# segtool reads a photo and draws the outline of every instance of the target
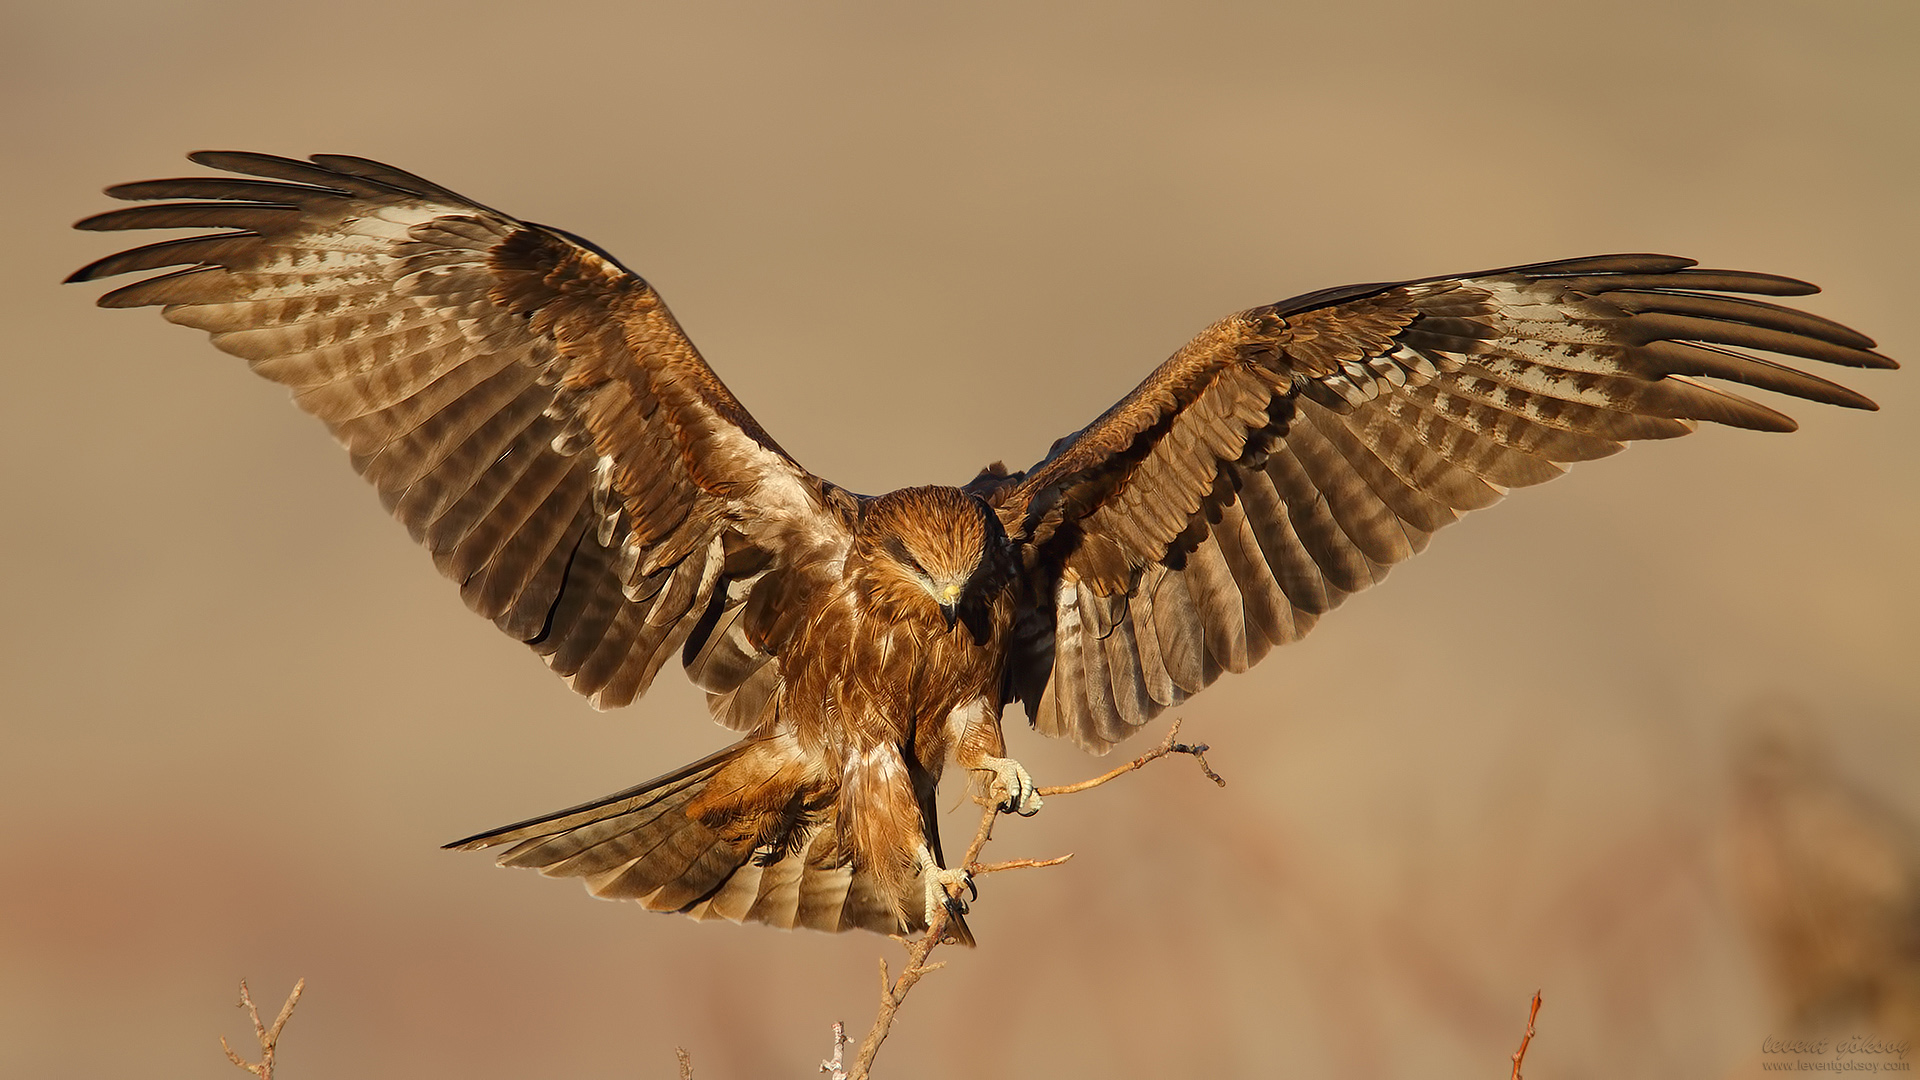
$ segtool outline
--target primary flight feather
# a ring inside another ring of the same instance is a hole
[[[120,252],[75,272],[70,281],[183,266],[105,293],[103,307],[155,306],[283,385],[346,446],[356,467],[474,609],[529,646],[597,707],[631,703],[674,653],[739,742],[683,769],[591,803],[450,844],[507,848],[500,862],[583,879],[591,891],[661,910],[820,929],[923,930],[967,877],[943,863],[932,799],[947,758],[987,776],[1006,809],[1030,814],[1041,805],[1027,771],[1005,756],[1000,712],[1017,699],[1037,728],[1100,753],[1211,682],[1293,639],[1464,513],[1634,440],[1678,436],[1700,421],[1790,431],[1790,418],[1704,378],[1857,409],[1875,407],[1858,393],[1754,352],[1855,367],[1893,368],[1867,337],[1827,319],[1748,297],[1809,295],[1808,283],[1655,255],[1614,255],[1323,291],[1232,315],[1205,329],[1120,402],[1023,473],[990,466],[970,483],[858,496],[804,470],[753,419],[706,364],[651,286],[595,246],[562,230],[521,221],[393,167],[354,157],[199,152],[191,160],[233,175],[120,184],[107,194],[148,203],[87,218],[79,229],[220,229]]]

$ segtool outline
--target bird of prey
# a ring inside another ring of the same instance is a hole
[[[708,366],[651,285],[592,243],[559,229],[519,220],[399,169],[359,157],[200,152],[190,159],[229,175],[124,183],[107,194],[146,203],[81,220],[82,230],[214,229],[117,253],[75,272],[73,281],[176,267],[104,294],[104,307],[160,305],[167,320],[204,330],[324,423],[470,607],[531,648],[599,708],[633,702],[674,654],[738,742],[681,769],[610,796],[448,845],[506,848],[499,862],[582,879],[593,893],[693,915],[829,930],[921,931],[945,905],[953,937],[970,940],[958,903],[966,872],[943,864],[932,797],[949,755],[1010,812],[1041,807],[1029,773],[1005,755],[1000,714],[1016,700],[1038,730],[1100,753],[1226,673],[1242,671],[1410,555],[1461,514],[1636,440],[1680,436],[1700,421],[1786,432],[1792,420],[1707,378],[1851,408],[1874,408],[1863,395],[1753,352],[1866,368],[1894,367],[1865,335],[1811,314],[1746,297],[1808,295],[1814,286],[1771,274],[1701,269],[1681,257],[1620,254],[1321,291],[1230,315],[1203,330],[1120,401],[1023,472],[990,465],[968,483],[859,496],[805,470],[766,433]]]

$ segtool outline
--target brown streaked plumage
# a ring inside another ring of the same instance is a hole
[[[986,776],[1011,810],[1040,807],[1026,772],[1004,756],[1000,710],[1017,699],[1038,729],[1101,752],[1226,672],[1243,670],[1408,556],[1459,515],[1635,440],[1682,435],[1700,421],[1790,431],[1787,416],[1702,380],[1734,382],[1823,403],[1872,409],[1866,397],[1753,352],[1859,367],[1894,367],[1865,336],[1822,318],[1747,297],[1807,295],[1810,284],[1655,255],[1601,256],[1442,278],[1331,289],[1233,315],[1204,330],[1116,405],[1024,473],[989,467],[969,484],[857,496],[805,471],[763,431],[708,367],[648,283],[571,233],[520,221],[392,167],[353,157],[202,153],[192,159],[231,175],[122,184],[108,194],[149,203],[85,219],[80,229],[194,228],[222,231],[130,249],[79,270],[73,280],[179,267],[106,293],[104,307],[156,306],[284,385],[347,446],[353,462],[475,610],[527,644],[600,708],[632,702],[674,652],[739,742],[695,764],[604,799],[458,842],[659,910],[821,929],[919,930],[966,876],[944,867],[931,802],[947,758]]]

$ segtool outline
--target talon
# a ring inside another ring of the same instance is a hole
[[[977,900],[977,893],[970,875],[962,868],[948,869],[929,865],[925,875],[926,884],[925,917],[930,927],[937,912],[942,906],[952,915],[964,915],[969,909],[967,903],[954,894],[963,885]]]
[[[994,779],[989,788],[989,798],[997,798],[997,804],[1003,812],[1016,813],[1024,817],[1031,817],[1042,808],[1043,803],[1029,774],[1018,762],[1011,759],[988,756],[976,768],[993,773]]]

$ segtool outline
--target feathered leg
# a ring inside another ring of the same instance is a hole
[[[978,700],[956,708],[948,720],[950,730],[956,730],[955,761],[970,772],[992,773],[987,795],[1004,811],[1031,817],[1042,808],[1043,802],[1030,775],[1017,761],[1004,756],[1004,739],[1000,726],[997,706],[985,700]]]
[[[913,929],[926,929],[940,905],[950,910],[947,933],[961,944],[975,944],[961,914],[966,907],[952,897],[948,887],[968,883],[964,869],[944,870],[933,799],[937,776],[901,754],[898,746],[886,741],[850,756],[844,767],[838,802],[838,820],[843,838],[852,846],[854,865],[874,877],[880,890],[892,898],[904,923]]]

